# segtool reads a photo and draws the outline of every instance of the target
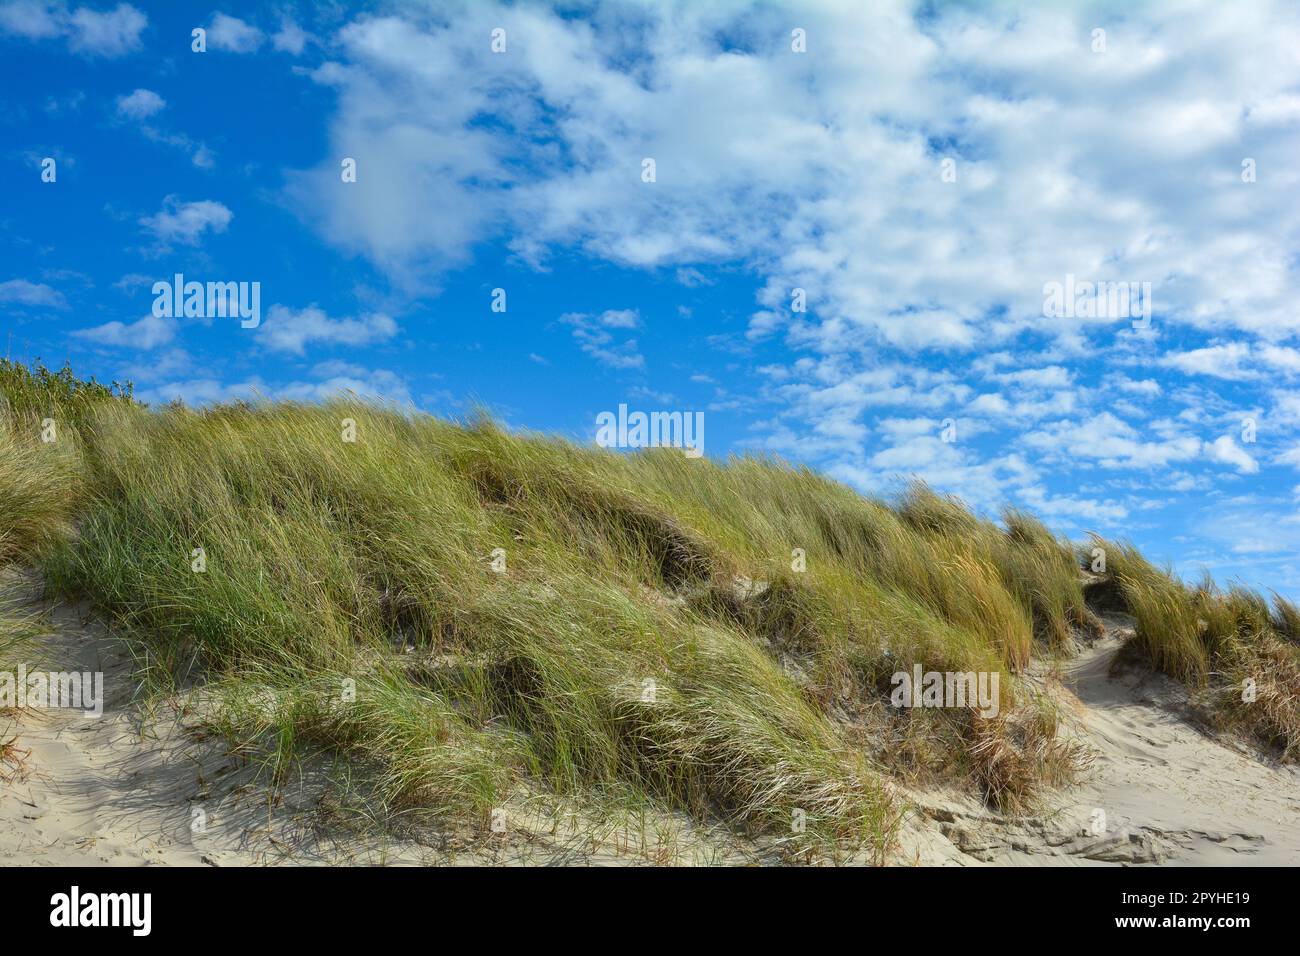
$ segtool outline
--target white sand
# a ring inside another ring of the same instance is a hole
[[[1012,823],[960,795],[916,794],[919,811],[909,820],[903,840],[905,861],[936,865],[1100,865],[1113,864],[1216,865],[1294,865],[1300,861],[1300,769],[1277,765],[1233,741],[1210,737],[1185,719],[1187,694],[1181,685],[1161,675],[1132,670],[1110,677],[1112,663],[1128,632],[1111,620],[1106,637],[1071,660],[1062,675],[1066,693],[1075,696],[1073,733],[1091,748],[1096,758],[1082,785],[1052,797],[1049,811]],[[1103,821],[1104,832],[1093,833]]]
[[[149,715],[130,700],[132,663],[123,645],[76,609],[58,605],[50,614],[51,634],[38,653],[39,671],[103,671],[106,702],[102,718],[87,719],[74,710],[25,710],[0,719],[0,742],[15,736],[22,767],[3,767],[9,782],[0,782],[0,859],[11,865],[251,865],[280,862],[418,862],[430,854],[428,847],[357,840],[339,847],[311,826],[318,790],[308,779],[271,804],[268,789],[248,762],[227,753],[222,743],[195,733],[175,706]],[[31,608],[41,608],[34,580],[6,575],[0,592],[19,596]]]
[[[662,860],[677,852],[702,862],[756,860],[740,849],[709,844],[687,826],[666,838],[671,847],[662,855],[612,828],[596,843],[510,819],[511,834],[492,846],[459,844],[436,835],[404,840],[323,826],[319,805],[325,784],[308,774],[273,801],[253,765],[193,731],[192,720],[171,707],[148,716],[130,700],[132,664],[122,645],[76,609],[60,606],[51,610],[52,633],[43,651],[42,670],[102,670],[108,699],[103,717],[91,721],[67,710],[24,711],[0,719],[0,742],[16,736],[23,768],[0,786],[0,859],[11,865],[257,865],[275,863],[623,863]],[[963,794],[911,794],[918,807],[904,825],[898,862],[934,865],[1293,864],[1300,860],[1300,770],[1276,767],[1242,748],[1207,738],[1179,715],[1182,689],[1164,677],[1130,674],[1113,680],[1107,672],[1124,635],[1116,631],[1071,661],[1063,680],[1077,697],[1076,732],[1098,755],[1084,784],[1053,797],[1050,812],[1010,822]],[[22,589],[30,606],[38,607],[33,580],[9,577],[6,587]],[[1105,833],[1089,832],[1098,809],[1105,812]],[[203,812],[204,826],[195,826],[195,809]]]

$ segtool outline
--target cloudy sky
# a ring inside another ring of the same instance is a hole
[[[405,3],[113,4],[0,0],[1,344],[10,355],[134,382],[141,398],[199,403],[252,394],[315,399],[346,388],[451,416],[483,403],[508,424],[593,439],[599,412],[617,409],[704,411],[709,456],[764,450],[815,466],[865,491],[888,492],[914,474],[991,512],[1007,502],[1033,509],[1064,533],[1125,536],[1190,577],[1209,571],[1300,596],[1300,7],[1293,3],[993,4],[875,2],[580,4]],[[179,272],[191,280],[260,282],[262,321],[155,318],[151,286]],[[1065,280],[1150,283],[1151,320],[1046,314],[1044,289]],[[206,51],[194,52],[194,28],[205,29]]]

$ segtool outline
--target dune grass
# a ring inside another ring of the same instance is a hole
[[[34,369],[0,358],[0,503],[0,568],[9,563],[37,561],[54,543],[67,539],[85,485],[77,431],[90,415],[103,406],[132,405],[130,384],[106,386],[76,378],[68,366],[56,373],[39,364]]]
[[[1237,728],[1267,744],[1285,761],[1300,758],[1300,645],[1295,638],[1298,613],[1294,604],[1274,594],[1272,604],[1259,593],[1239,584],[1221,590],[1209,577],[1191,586],[1177,579],[1170,571],[1152,566],[1131,544],[1108,542],[1096,536],[1086,553],[1098,547],[1105,554],[1104,584],[1113,585],[1123,606],[1134,618],[1133,650],[1154,668],[1186,683],[1208,701],[1211,719],[1225,728]]]
[[[0,416],[0,500],[5,504],[0,510],[0,566],[13,562],[35,560],[56,542],[66,539],[70,530],[70,523],[83,487],[78,463],[69,443],[49,449],[40,448],[39,442]]]
[[[32,367],[6,359],[0,359],[0,397],[5,419],[10,423],[36,424],[48,418],[55,419],[61,424],[76,427],[99,408],[107,404],[133,404],[133,386],[130,382],[105,385],[93,379],[83,380],[76,376],[68,364],[58,371],[50,370],[38,360]]]
[[[20,393],[0,417],[0,495],[7,501],[0,537],[7,558],[40,565],[53,592],[88,599],[140,648],[140,679],[155,692],[201,692],[210,723],[241,746],[268,750],[277,779],[309,748],[328,747],[366,768],[384,807],[482,825],[507,802],[538,793],[576,802],[639,801],[790,846],[886,858],[901,807],[892,782],[957,782],[1008,811],[1031,805],[1039,789],[1068,782],[1082,757],[1058,736],[1054,703],[1022,677],[1035,656],[1064,654],[1100,626],[1085,604],[1081,571],[1071,548],[1030,515],[1007,511],[1000,526],[917,484],[894,503],[865,498],[808,470],[757,457],[717,463],[664,449],[627,456],[504,431],[485,418],[461,425],[348,400],[145,410],[120,389],[85,390],[7,368],[0,380]],[[1140,620],[1138,640],[1154,664],[1192,682],[1204,678],[1214,655],[1258,653],[1241,620],[1268,628],[1270,654],[1286,644],[1295,607],[1207,593],[1199,599],[1128,551],[1119,551],[1110,571]],[[891,677],[918,664],[925,670],[998,673],[1000,714],[984,718],[973,707],[900,709],[890,706]],[[1233,640],[1189,640],[1194,614],[1232,602]],[[41,442],[37,424],[51,416],[62,426],[57,442]]]

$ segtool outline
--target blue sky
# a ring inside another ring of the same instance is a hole
[[[256,394],[314,400],[346,388],[454,417],[482,403],[508,424],[592,440],[602,410],[704,411],[707,455],[768,451],[815,466],[866,492],[888,492],[914,474],[990,513],[1006,502],[1035,510],[1062,533],[1124,536],[1189,577],[1210,572],[1300,596],[1300,8],[1284,3],[1051,4],[621,3],[115,4],[0,0],[1,344],[12,355],[133,382],[144,400],[205,402]],[[151,286],[179,272],[196,280],[260,282],[262,323],[153,317]],[[1151,283],[1151,322],[1045,315],[1044,287],[1065,280]],[[342,159],[356,159],[357,182],[342,182]],[[193,28],[206,29],[206,52],[191,51]],[[44,158],[56,160],[56,182],[41,181]],[[506,290],[506,312],[490,309],[496,288]],[[655,182],[642,181],[643,159],[655,159]]]

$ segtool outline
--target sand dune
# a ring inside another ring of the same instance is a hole
[[[12,865],[237,865],[355,863],[518,863],[538,860],[518,845],[499,853],[473,847],[458,855],[441,842],[363,836],[326,825],[319,806],[324,787],[308,778],[273,798],[252,765],[195,730],[195,721],[176,706],[146,712],[129,698],[131,661],[121,643],[76,607],[50,607],[51,632],[43,648],[42,666],[52,670],[103,670],[109,694],[102,719],[88,720],[68,710],[23,711],[8,730],[22,763],[0,787],[0,854]],[[1082,785],[1050,796],[1046,812],[1011,820],[960,794],[918,793],[903,829],[895,862],[931,865],[987,865],[1290,864],[1300,852],[1300,774],[1208,736],[1189,722],[1182,685],[1146,671],[1130,670],[1112,677],[1112,663],[1125,637],[1123,623],[1112,620],[1107,637],[1081,652],[1059,676],[1065,693],[1074,696],[1071,730],[1095,753],[1091,770]],[[613,863],[645,861],[645,853],[620,855],[615,845],[566,847],[563,839],[534,832],[526,844],[548,861]],[[32,607],[41,607],[32,578],[10,578],[8,586]],[[709,859],[739,862],[764,856],[716,851]]]
[[[0,769],[0,858],[10,865],[44,866],[447,865],[623,864],[678,857],[746,863],[756,858],[740,848],[714,846],[694,834],[688,820],[676,819],[672,847],[655,847],[655,833],[643,834],[574,818],[556,823],[510,806],[505,832],[485,838],[479,833],[419,831],[408,836],[395,836],[391,823],[369,828],[352,816],[345,825],[330,818],[330,768],[307,761],[301,777],[274,790],[258,767],[199,729],[199,720],[178,701],[149,712],[131,699],[133,663],[125,645],[81,608],[42,602],[36,577],[0,569],[0,599],[16,600],[21,610],[48,612],[49,635],[37,652],[42,671],[102,671],[107,694],[102,718],[87,719],[72,710],[25,710],[0,716],[0,743],[12,738],[15,763]]]
[[[341,846],[315,831],[318,791],[308,783],[270,800],[270,790],[250,766],[195,730],[192,719],[174,705],[149,713],[130,699],[132,662],[123,644],[79,609],[62,605],[50,609],[50,633],[39,654],[42,670],[103,671],[107,699],[102,718],[88,719],[71,710],[23,710],[8,729],[21,765],[8,768],[10,780],[0,786],[0,854],[10,865],[256,865],[272,863],[420,862],[427,848],[358,839]],[[34,580],[10,577],[5,588],[32,609],[41,608]]]

